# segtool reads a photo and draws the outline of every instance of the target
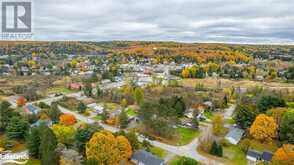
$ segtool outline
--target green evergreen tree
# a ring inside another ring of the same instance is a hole
[[[198,129],[199,127],[199,122],[197,118],[198,117],[194,117],[192,120],[192,125],[194,129]]]
[[[143,103],[144,99],[144,91],[140,88],[136,88],[134,92],[134,97],[137,104],[140,105]]]
[[[12,115],[10,107],[11,106],[9,102],[5,101],[4,101],[0,103],[0,132],[1,130],[4,131],[6,129],[8,122]]]
[[[102,96],[103,96],[103,92],[99,85],[97,85],[96,88],[96,97],[98,97],[98,98]]]
[[[27,142],[27,146],[29,153],[29,155],[37,159],[38,159],[40,155],[39,154],[40,139],[39,130],[38,128],[32,128],[29,133],[26,141]]]
[[[41,139],[39,151],[40,152],[41,164],[44,165],[58,165],[59,163],[58,156],[55,150],[57,146],[57,141],[56,137],[51,129],[45,126],[42,126],[41,131]]]
[[[137,136],[134,131],[131,131],[127,133],[125,137],[127,138],[131,145],[133,150],[136,150],[140,148],[140,143],[137,137]]]
[[[128,124],[128,116],[126,112],[124,111],[126,110],[122,110],[119,116],[119,120],[120,128],[124,129],[127,128]]]
[[[87,108],[85,104],[82,102],[80,102],[78,106],[78,110],[77,108],[78,112],[79,113],[84,113],[85,112]]]
[[[218,145],[215,140],[212,145],[209,153],[212,155],[217,155],[218,149]]]
[[[217,156],[222,157],[223,155],[223,150],[222,145],[218,145],[217,154]]]
[[[20,116],[13,116],[9,121],[8,126],[7,124],[6,131],[7,137],[11,138],[9,139],[15,139],[13,138],[19,139],[23,139],[28,130],[29,126],[28,122]]]
[[[51,105],[51,109],[47,111],[48,116],[50,117],[53,123],[58,123],[60,115],[62,114],[58,107],[58,104],[55,102],[54,101]]]

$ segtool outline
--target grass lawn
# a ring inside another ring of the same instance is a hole
[[[102,116],[100,115],[98,115],[92,118],[97,121],[98,121],[102,120]]]
[[[231,124],[231,125],[235,124],[235,123],[234,119],[230,118],[231,119],[225,119],[225,124]]]
[[[160,148],[156,147],[154,147],[154,146],[150,148],[150,152],[155,155],[156,155],[161,158],[163,158],[167,155],[167,151],[164,150]]]
[[[179,162],[182,157],[178,156],[174,156],[173,159],[168,162],[167,165],[183,165],[182,162]],[[199,161],[197,164],[200,165]]]
[[[200,132],[191,128],[177,127],[179,128],[176,128],[177,133],[179,134],[179,138],[177,144],[180,145],[184,145],[190,143],[195,137],[199,136]]]
[[[129,117],[132,117],[137,115],[137,114],[132,108],[128,108],[126,112]]]
[[[273,153],[278,149],[278,147],[276,143],[277,142],[266,143],[262,143],[256,140],[252,139],[250,144],[250,148],[251,148],[258,151],[262,152],[266,150],[267,151],[269,151]]]
[[[29,159],[29,161],[24,165],[41,165],[41,164],[40,160],[36,159]]]
[[[213,113],[210,111],[205,111],[204,114],[204,116],[208,119],[212,120],[213,116]]]
[[[171,165],[178,165],[179,163],[178,162],[180,158],[179,156],[176,156],[166,164]]]
[[[47,91],[48,94],[58,93],[67,94],[74,92],[73,91],[67,88],[63,87],[51,87],[53,88],[49,88]]]
[[[235,145],[231,145],[227,147],[223,147],[224,153],[223,151],[224,155],[224,159],[225,158],[229,159],[230,162],[232,162],[232,164],[244,165],[248,165],[247,164],[246,154],[237,146]]]
[[[287,105],[290,109],[294,109],[294,102],[288,102]]]
[[[104,107],[104,104],[107,108],[108,109],[106,110],[111,112],[116,110],[120,108],[120,105],[115,103],[100,103],[98,104]]]

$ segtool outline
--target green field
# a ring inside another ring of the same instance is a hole
[[[64,94],[68,94],[74,92],[69,89],[64,87],[51,87],[53,88],[49,88],[47,91],[48,94],[60,93]]]
[[[92,118],[97,121],[98,121],[102,120],[102,116],[100,115],[98,115]]]
[[[41,164],[40,160],[34,159],[29,159],[29,161],[24,165],[41,165]]]
[[[177,128],[176,129],[176,130],[179,136],[179,139],[177,143],[179,145],[184,145],[189,143],[195,138],[198,136],[199,136],[200,132],[194,129],[190,128],[179,127]]]
[[[132,108],[128,108],[126,112],[129,117],[132,117],[137,115],[137,114]]]
[[[155,155],[156,155],[161,158],[163,158],[167,155],[167,151],[164,150],[160,148],[156,147],[154,147],[154,146],[150,148],[150,152]]]
[[[246,155],[238,146],[234,145],[231,145],[227,147],[223,147],[224,151],[223,154],[224,152],[224,157],[228,159],[234,164],[243,165],[247,165],[247,162]]]

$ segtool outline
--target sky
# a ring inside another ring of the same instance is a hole
[[[294,0],[33,0],[33,27],[34,39],[39,40],[70,40],[93,41],[130,40],[167,41],[192,42],[214,42],[241,43],[294,44]]]

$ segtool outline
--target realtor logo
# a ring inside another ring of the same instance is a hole
[[[31,2],[2,2],[2,32],[5,33],[31,33],[32,29],[32,25],[31,20],[32,22]]]

